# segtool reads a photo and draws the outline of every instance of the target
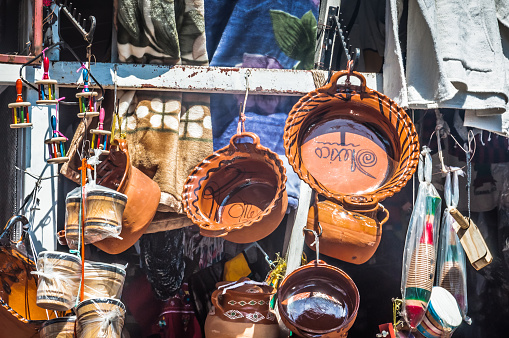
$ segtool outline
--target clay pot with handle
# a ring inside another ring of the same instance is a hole
[[[271,310],[269,305],[271,296],[276,292],[274,288],[263,283],[253,282],[249,278],[243,277],[236,282],[230,283],[227,282],[217,283],[218,289],[212,294],[211,299],[213,306],[207,317],[205,324],[205,338],[277,338],[279,333],[279,328],[275,313]]]
[[[378,248],[381,239],[382,231],[382,225],[389,219],[389,212],[375,199],[368,202],[368,198],[361,196],[351,196],[345,198],[343,205],[328,200],[316,202],[309,210],[306,228],[321,233],[320,240],[320,252],[328,256],[351,263],[358,264],[364,263],[370,259]],[[305,231],[305,240],[309,247],[315,250],[315,246],[310,245],[315,240],[313,235],[309,231]],[[383,218],[379,221],[379,216],[383,214]]]

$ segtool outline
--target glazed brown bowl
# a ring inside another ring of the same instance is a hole
[[[285,125],[284,140],[286,155],[295,172],[318,193],[341,203],[345,196],[362,196],[367,203],[381,201],[399,191],[407,182],[416,170],[419,153],[418,137],[413,123],[404,110],[386,96],[367,87],[365,77],[355,71],[351,74],[360,80],[359,86],[337,84],[338,79],[349,74],[346,70],[334,74],[328,84],[309,93],[300,99],[290,112]]]
[[[214,237],[223,237],[230,241],[238,243],[247,243],[256,241],[267,236],[275,230],[284,216],[287,206],[286,180],[285,169],[282,162],[276,154],[265,147],[261,146],[258,136],[253,133],[245,132],[232,136],[229,145],[213,153],[196,166],[185,182],[182,198],[184,208],[189,218],[200,227],[200,231],[203,236]],[[238,142],[246,138],[250,138],[253,142]]]
[[[351,278],[343,271],[322,261],[314,261],[300,267],[291,273],[282,281],[277,293],[277,306],[283,323],[293,332],[302,337],[345,337],[353,324],[356,318],[360,302],[360,297],[357,287]]]

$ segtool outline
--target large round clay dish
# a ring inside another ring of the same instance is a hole
[[[289,114],[285,127],[284,140],[286,155],[297,174],[317,192],[342,203],[345,196],[360,195],[366,197],[366,201],[382,200],[391,196],[402,188],[414,173],[418,163],[419,145],[414,125],[404,110],[386,96],[366,87],[366,79],[359,73],[353,72],[354,76],[360,78],[361,86],[343,85],[336,84],[339,78],[349,73],[345,71],[334,74],[329,84],[309,93],[300,99]]]
[[[260,145],[258,135],[251,133],[242,133],[233,136],[229,145],[215,152],[198,164],[185,182],[183,194],[183,205],[189,218],[201,228],[202,235],[213,237],[225,236],[228,240],[239,243],[246,243],[258,240],[268,235],[277,227],[284,216],[287,206],[287,198],[285,186],[286,180],[285,169],[282,162],[277,155],[267,148]],[[250,138],[253,142],[240,142]]]
[[[280,316],[286,326],[292,331],[303,337],[344,337],[355,321],[360,303],[360,295],[354,282],[345,272],[338,268],[327,264],[321,261],[317,263],[314,261],[300,267],[287,276],[279,286],[277,294],[277,304]]]

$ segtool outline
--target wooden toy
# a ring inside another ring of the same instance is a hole
[[[80,113],[78,113],[78,118],[91,117],[95,117],[101,115],[97,111],[97,107],[96,96],[98,96],[98,93],[94,91],[90,91],[88,87],[89,85],[89,73],[87,69],[83,68],[83,75],[84,87],[82,92],[75,95],[79,99],[79,103]]]
[[[39,100],[35,101],[39,105],[51,105],[59,103],[56,98],[56,87],[57,81],[49,78],[49,59],[44,56],[43,61],[44,72],[42,80],[35,81],[35,84],[38,85],[39,95]]]
[[[53,131],[53,136],[51,139],[45,140],[45,145],[47,143],[50,157],[46,162],[52,164],[59,163],[63,163],[68,161],[70,159],[66,155],[65,143],[67,140],[67,138],[57,130],[56,116],[51,116],[51,123]]]
[[[32,105],[28,102],[23,102],[22,91],[23,86],[20,78],[16,82],[16,87],[17,95],[16,102],[8,104],[8,107],[12,109],[12,124],[10,124],[10,128],[24,128],[31,127],[32,125],[29,111],[29,107]]]
[[[90,148],[91,152],[93,152],[93,149],[98,149],[102,150],[101,154],[109,155],[109,152],[111,131],[104,130],[104,126],[105,112],[104,108],[100,108],[98,128],[90,130],[90,132],[93,136],[92,135],[92,140]]]

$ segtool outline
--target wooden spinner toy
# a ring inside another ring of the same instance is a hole
[[[20,78],[16,82],[16,87],[17,95],[16,102],[8,104],[8,107],[12,109],[12,124],[10,124],[10,128],[24,128],[31,127],[32,125],[30,117],[29,107],[32,105],[28,102],[23,102],[22,91],[23,86]]]
[[[90,91],[88,87],[89,85],[89,74],[88,70],[84,68],[83,71],[83,75],[84,87],[82,92],[75,95],[79,99],[79,103],[80,113],[78,113],[78,118],[90,117],[94,117],[99,116],[99,112],[97,110],[97,105],[96,98],[98,95],[98,93],[94,91]]]
[[[56,116],[53,115],[51,118],[51,124],[53,131],[53,136],[51,139],[45,140],[45,144],[47,144],[50,158],[46,160],[48,164],[58,164],[66,162],[70,159],[66,155],[65,143],[68,139],[61,133],[57,130]]]
[[[98,149],[102,150],[101,154],[109,155],[110,139],[111,131],[105,130],[103,125],[105,117],[105,109],[101,107],[99,115],[99,121],[97,129],[89,130],[92,135],[92,140],[90,149],[92,153],[94,149]]]
[[[38,85],[39,96],[39,100],[35,101],[39,105],[50,105],[57,104],[56,93],[56,87],[57,81],[49,78],[49,59],[44,56],[43,61],[44,72],[42,80],[35,81],[35,84]]]

